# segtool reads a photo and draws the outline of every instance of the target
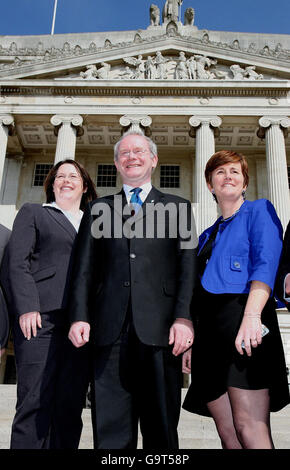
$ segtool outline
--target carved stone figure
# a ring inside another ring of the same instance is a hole
[[[244,69],[239,66],[241,65],[235,64],[230,67],[231,72],[232,70],[234,80],[242,80],[246,79],[251,80],[260,80],[264,78],[262,74],[258,74],[255,70],[256,67],[254,65],[252,66],[248,66]]]
[[[179,18],[179,6],[181,6],[183,2],[183,0],[166,0],[163,10],[162,17],[164,23],[167,23],[171,21],[177,22]]]
[[[154,4],[151,4],[150,9],[150,22],[151,26],[158,26],[160,22],[160,10],[158,6]]]
[[[154,59],[150,56],[148,56],[146,61],[145,62],[145,77],[148,79],[155,79],[156,77],[156,72],[155,63]]]
[[[255,70],[256,67],[254,66],[249,66],[245,68],[245,76],[250,80],[261,80],[263,79],[263,75],[262,74],[258,74]]]
[[[234,64],[230,66],[230,70],[232,71],[233,75],[233,79],[236,80],[243,80],[245,76],[245,70],[240,67],[240,65],[236,64]]]
[[[208,58],[209,57],[199,55],[195,55],[196,63],[196,71],[197,79],[210,79],[215,78],[215,75],[211,72],[209,70],[212,65],[216,65],[217,64],[217,60]]]
[[[145,71],[145,64],[144,66],[145,60],[143,60],[142,55],[139,55],[138,58],[132,57],[128,57],[123,59],[124,61],[125,62],[132,66],[136,67],[136,71],[134,74],[134,78],[141,79],[145,78],[144,77]]]
[[[156,78],[159,79],[166,79],[167,77],[166,65],[165,65],[167,60],[163,57],[161,52],[157,50],[155,59],[156,69]]]
[[[188,25],[192,26],[194,23],[195,10],[191,7],[190,7],[186,9],[184,16],[184,25]]]
[[[107,79],[109,78],[109,74],[111,67],[111,65],[107,63],[103,62],[101,64],[101,68],[97,69],[96,73],[96,77],[99,79]]]
[[[193,56],[189,58],[186,63],[187,63],[188,74],[190,79],[196,79],[197,77],[196,68],[197,70],[197,64],[195,60],[194,56]]]
[[[125,69],[125,70],[119,72],[118,77],[118,78],[125,79],[134,79],[136,78],[135,74],[130,67],[126,66]]]
[[[179,54],[179,59],[176,66],[175,73],[175,79],[188,79],[187,59],[186,58],[185,53],[181,51]]]
[[[84,72],[81,71],[80,74],[81,77],[86,80],[92,80],[96,79],[97,72],[97,68],[96,65],[92,64],[88,65],[86,67],[87,70]]]

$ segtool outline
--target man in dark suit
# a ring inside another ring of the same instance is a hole
[[[8,339],[9,331],[9,319],[7,307],[3,292],[0,285],[0,358],[4,353],[6,344]],[[0,223],[0,264],[1,264],[5,249],[9,239],[11,231]]]
[[[277,296],[286,306],[290,312],[290,222],[289,222],[286,230],[283,242],[283,247],[276,279],[275,291]]]
[[[197,243],[193,218],[190,202],[177,196],[162,193],[151,185],[151,175],[158,162],[156,145],[141,133],[127,132],[115,146],[115,164],[123,182],[123,188],[120,194],[97,199],[85,212],[77,241],[75,265],[69,310],[72,323],[69,336],[75,347],[81,347],[90,339],[95,344],[94,361],[94,379],[92,394],[94,441],[96,448],[110,449],[137,448],[137,428],[139,419],[143,440],[143,449],[178,449],[177,425],[179,419],[182,381],[181,354],[191,346],[193,339],[193,329],[190,314],[190,306],[195,279],[196,249]]]

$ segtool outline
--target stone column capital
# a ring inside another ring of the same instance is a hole
[[[60,126],[65,125],[70,125],[75,128],[77,132],[77,136],[83,135],[83,128],[82,130],[83,119],[81,115],[54,115],[50,120],[51,124],[56,127],[54,132],[57,137]]]
[[[196,116],[191,116],[189,120],[189,123],[191,127],[198,127],[203,124],[208,124],[212,126],[213,127],[219,127],[222,123],[222,119],[218,116],[198,116],[194,115]]]
[[[14,118],[12,115],[8,114],[0,114],[0,124],[1,126],[5,126],[9,129],[8,130],[9,135],[13,135],[14,131]]]
[[[265,134],[267,129],[274,125],[279,126],[283,131],[286,136],[288,132],[288,127],[290,127],[290,118],[286,116],[264,116],[259,119],[259,126],[260,126],[257,132],[257,136],[262,139],[265,138]]]
[[[146,115],[124,115],[119,119],[120,125],[124,128],[122,132],[126,132],[128,130],[132,131],[141,132],[140,131],[144,133],[144,135],[149,136],[151,135],[151,131],[150,126],[152,123],[152,119],[150,116]]]
[[[222,119],[218,116],[195,116],[190,116],[189,123],[191,127],[191,128],[189,132],[190,137],[195,137],[197,128],[198,128],[203,125],[206,125],[214,129],[215,133],[215,137],[217,137],[219,132],[218,129],[222,123]]]

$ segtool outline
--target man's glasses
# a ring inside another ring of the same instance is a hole
[[[134,156],[139,157],[143,156],[143,154],[149,151],[148,149],[144,149],[134,148],[136,149],[128,150],[122,150],[119,152],[119,156],[122,158],[127,158],[129,157],[132,152]]]

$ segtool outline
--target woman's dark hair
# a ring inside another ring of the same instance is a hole
[[[46,195],[46,202],[49,203],[55,201],[55,196],[53,190],[53,186],[58,169],[64,164],[70,164],[74,166],[81,177],[83,182],[83,188],[87,190],[83,195],[81,200],[80,207],[83,211],[87,203],[97,198],[97,194],[95,189],[95,185],[86,169],[78,162],[69,158],[64,160],[60,161],[51,168],[44,182],[44,188]]]
[[[222,150],[217,152],[211,156],[206,165],[205,172],[205,178],[207,183],[211,184],[212,175],[213,171],[219,167],[219,166],[224,165],[228,163],[240,163],[242,172],[244,179],[244,186],[248,186],[249,183],[248,164],[244,155],[232,151],[226,150]]]

